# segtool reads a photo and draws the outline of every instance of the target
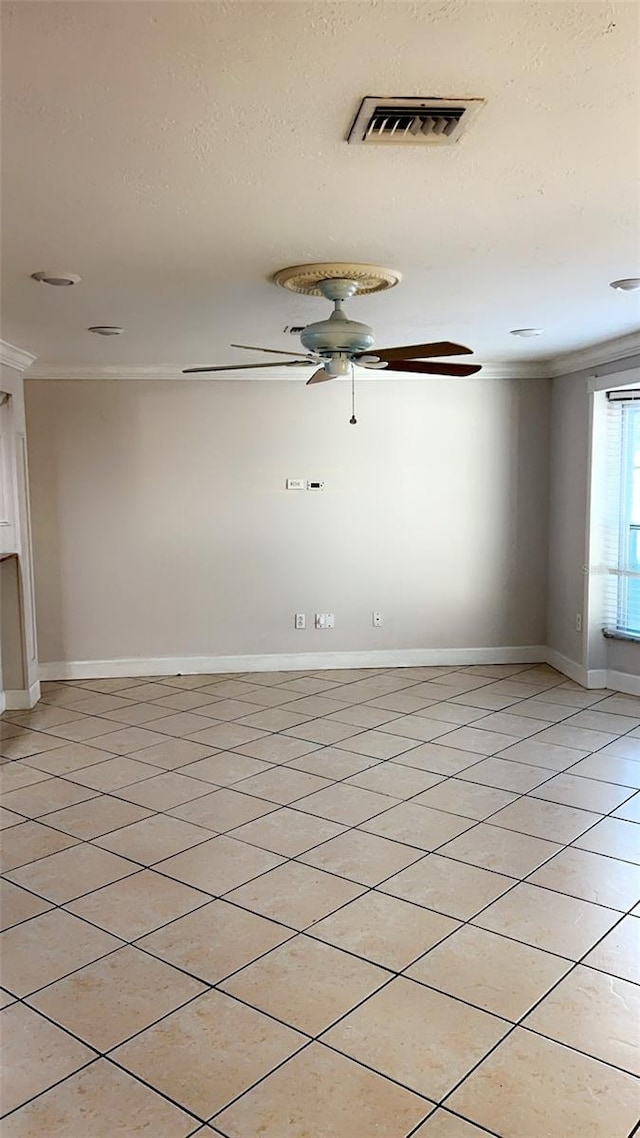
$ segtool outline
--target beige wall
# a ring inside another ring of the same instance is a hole
[[[349,385],[338,382],[311,389],[290,381],[128,382],[26,381],[41,662],[376,649],[514,646],[545,644],[549,380],[474,380],[362,381],[358,395],[358,426],[349,426]],[[285,491],[286,477],[325,479],[326,489],[320,493]],[[335,631],[312,629],[315,611],[335,612]],[[293,631],[294,612],[307,613],[307,631]],[[372,628],[373,609],[384,613],[384,628]]]

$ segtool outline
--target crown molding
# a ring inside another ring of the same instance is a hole
[[[0,339],[0,364],[10,367],[21,372],[25,371],[32,366],[37,357],[34,355],[7,342]]]
[[[233,382],[252,380],[263,382],[301,382],[307,377],[303,369],[283,369],[283,373],[265,376],[264,371],[247,368],[243,373],[192,374],[185,377],[179,368],[163,366],[149,367],[108,366],[70,367],[41,365],[30,372],[28,379],[68,381],[113,381],[122,382],[151,381],[210,382],[223,380]],[[526,361],[515,363],[484,364],[480,377],[486,380],[509,379],[550,378],[548,361]],[[356,369],[356,377],[378,382],[390,379],[392,374],[384,371]],[[423,382],[425,377],[419,374],[406,374],[401,377],[404,382]],[[394,381],[398,382],[400,375],[394,372]],[[446,377],[451,383],[456,377]],[[339,377],[338,382],[349,381]]]
[[[489,379],[540,379],[551,378],[552,374],[549,367],[549,361],[544,359],[537,360],[490,363],[483,365],[480,378]]]
[[[559,376],[582,370],[619,362],[632,356],[640,354],[640,330],[621,337],[570,352],[561,354],[548,361],[553,376]]]
[[[144,367],[140,366],[73,366],[55,365],[49,366],[45,364],[35,367],[28,377],[30,379],[68,381],[115,381],[122,382],[145,381],[175,381],[186,379],[178,367],[155,366]],[[206,379],[208,376],[191,376],[190,379]]]

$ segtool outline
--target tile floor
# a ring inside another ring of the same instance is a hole
[[[3,1138],[181,1138],[480,1138],[629,1138],[640,1112],[640,699],[580,688],[546,666],[515,665],[115,679],[44,684],[41,704],[31,712],[8,712],[0,719],[2,862],[2,1034],[6,1055]]]

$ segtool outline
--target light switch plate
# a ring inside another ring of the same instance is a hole
[[[334,613],[315,613],[315,629],[334,629]]]

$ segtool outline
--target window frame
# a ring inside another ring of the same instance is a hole
[[[640,401],[623,402],[621,409],[621,425],[622,433],[620,458],[619,521],[618,550],[618,582],[616,612],[616,633],[640,639],[640,610],[635,618],[630,611],[630,584],[637,579],[629,577],[630,572],[640,572],[640,559],[633,556],[634,536],[640,533],[640,521],[634,521],[634,472],[639,469],[634,462],[635,453],[634,436],[640,423]],[[640,519],[640,502],[637,502],[635,512]]]

